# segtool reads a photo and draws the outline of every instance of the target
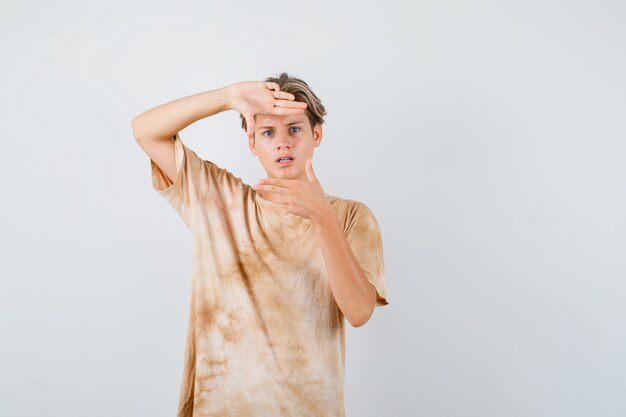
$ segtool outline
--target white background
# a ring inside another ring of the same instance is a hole
[[[244,80],[261,80],[285,71],[308,82],[328,110],[322,145],[315,151],[314,168],[327,193],[365,202],[377,216],[383,234],[389,305],[377,308],[371,320],[361,328],[347,327],[346,408],[349,417],[390,416],[568,416],[626,416],[626,283],[626,145],[626,4],[621,1],[339,1],[29,2],[1,0],[0,7],[0,172],[3,181],[0,223],[0,416],[174,416],[178,400],[191,284],[191,238],[182,221],[151,185],[149,159],[132,138],[131,119],[143,111],[174,99]],[[230,111],[199,121],[180,132],[182,140],[201,157],[214,161],[252,184],[266,173],[249,150],[237,112]]]

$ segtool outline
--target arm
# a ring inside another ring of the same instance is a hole
[[[321,185],[315,176],[312,166],[312,160],[308,159],[306,167],[308,181],[267,178],[262,179],[252,187],[258,191],[276,193],[278,202],[284,205],[289,212],[305,218],[311,219],[314,225],[325,263],[330,287],[338,307],[351,324],[355,327],[360,327],[369,320],[375,307],[376,299],[376,288],[369,281],[352,250],[337,216],[327,200]]]
[[[206,91],[174,100],[151,109],[135,117],[131,123],[134,137],[139,145],[173,182],[177,173],[175,161],[174,138],[176,133],[198,120],[226,110],[235,110],[244,115],[248,123],[248,132],[254,132],[254,115],[259,113],[276,114],[295,114],[304,112],[305,103],[293,101],[296,97],[291,94],[280,91],[278,83],[268,82],[244,81],[214,90]]]
[[[160,105],[141,114],[132,120],[133,134],[138,144],[144,151],[161,169],[173,183],[175,179],[177,171],[175,160],[174,137],[178,132],[197,120],[210,116],[228,109],[232,95],[232,85],[218,89],[195,94]]]
[[[174,100],[151,109],[135,117],[132,121],[133,133],[137,141],[169,141],[176,133],[198,120],[229,109],[233,85],[199,93]]]
[[[376,297],[376,289],[368,280],[363,270],[356,259],[351,249],[337,217],[332,208],[328,207],[328,209],[312,219],[317,233],[318,239],[326,265],[330,287],[338,306],[353,327],[359,327],[365,324],[370,318],[374,310]]]

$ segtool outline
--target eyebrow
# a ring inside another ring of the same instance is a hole
[[[292,121],[294,122],[289,122],[284,125],[286,126],[290,126],[298,124],[305,123],[302,121]],[[261,127],[260,127],[256,130],[268,128],[272,128],[275,126],[263,126]]]

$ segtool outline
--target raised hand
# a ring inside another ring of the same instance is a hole
[[[294,179],[286,179],[264,178],[252,187],[257,191],[277,194],[272,200],[278,203],[290,213],[309,219],[316,221],[333,212],[332,208],[320,183],[314,173],[312,165],[312,159],[308,159],[306,165],[306,180]]]
[[[255,127],[254,114],[286,115],[303,113],[306,107],[306,103],[295,101],[295,95],[281,91],[279,85],[274,82],[252,81],[244,81],[232,85],[231,88],[232,95],[230,108],[243,115],[246,121],[247,127],[246,135],[250,138],[254,136]]]

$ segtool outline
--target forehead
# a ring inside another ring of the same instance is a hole
[[[291,124],[297,122],[306,122],[307,120],[306,115],[276,115],[258,114],[254,116],[257,125],[262,126],[281,126]]]

